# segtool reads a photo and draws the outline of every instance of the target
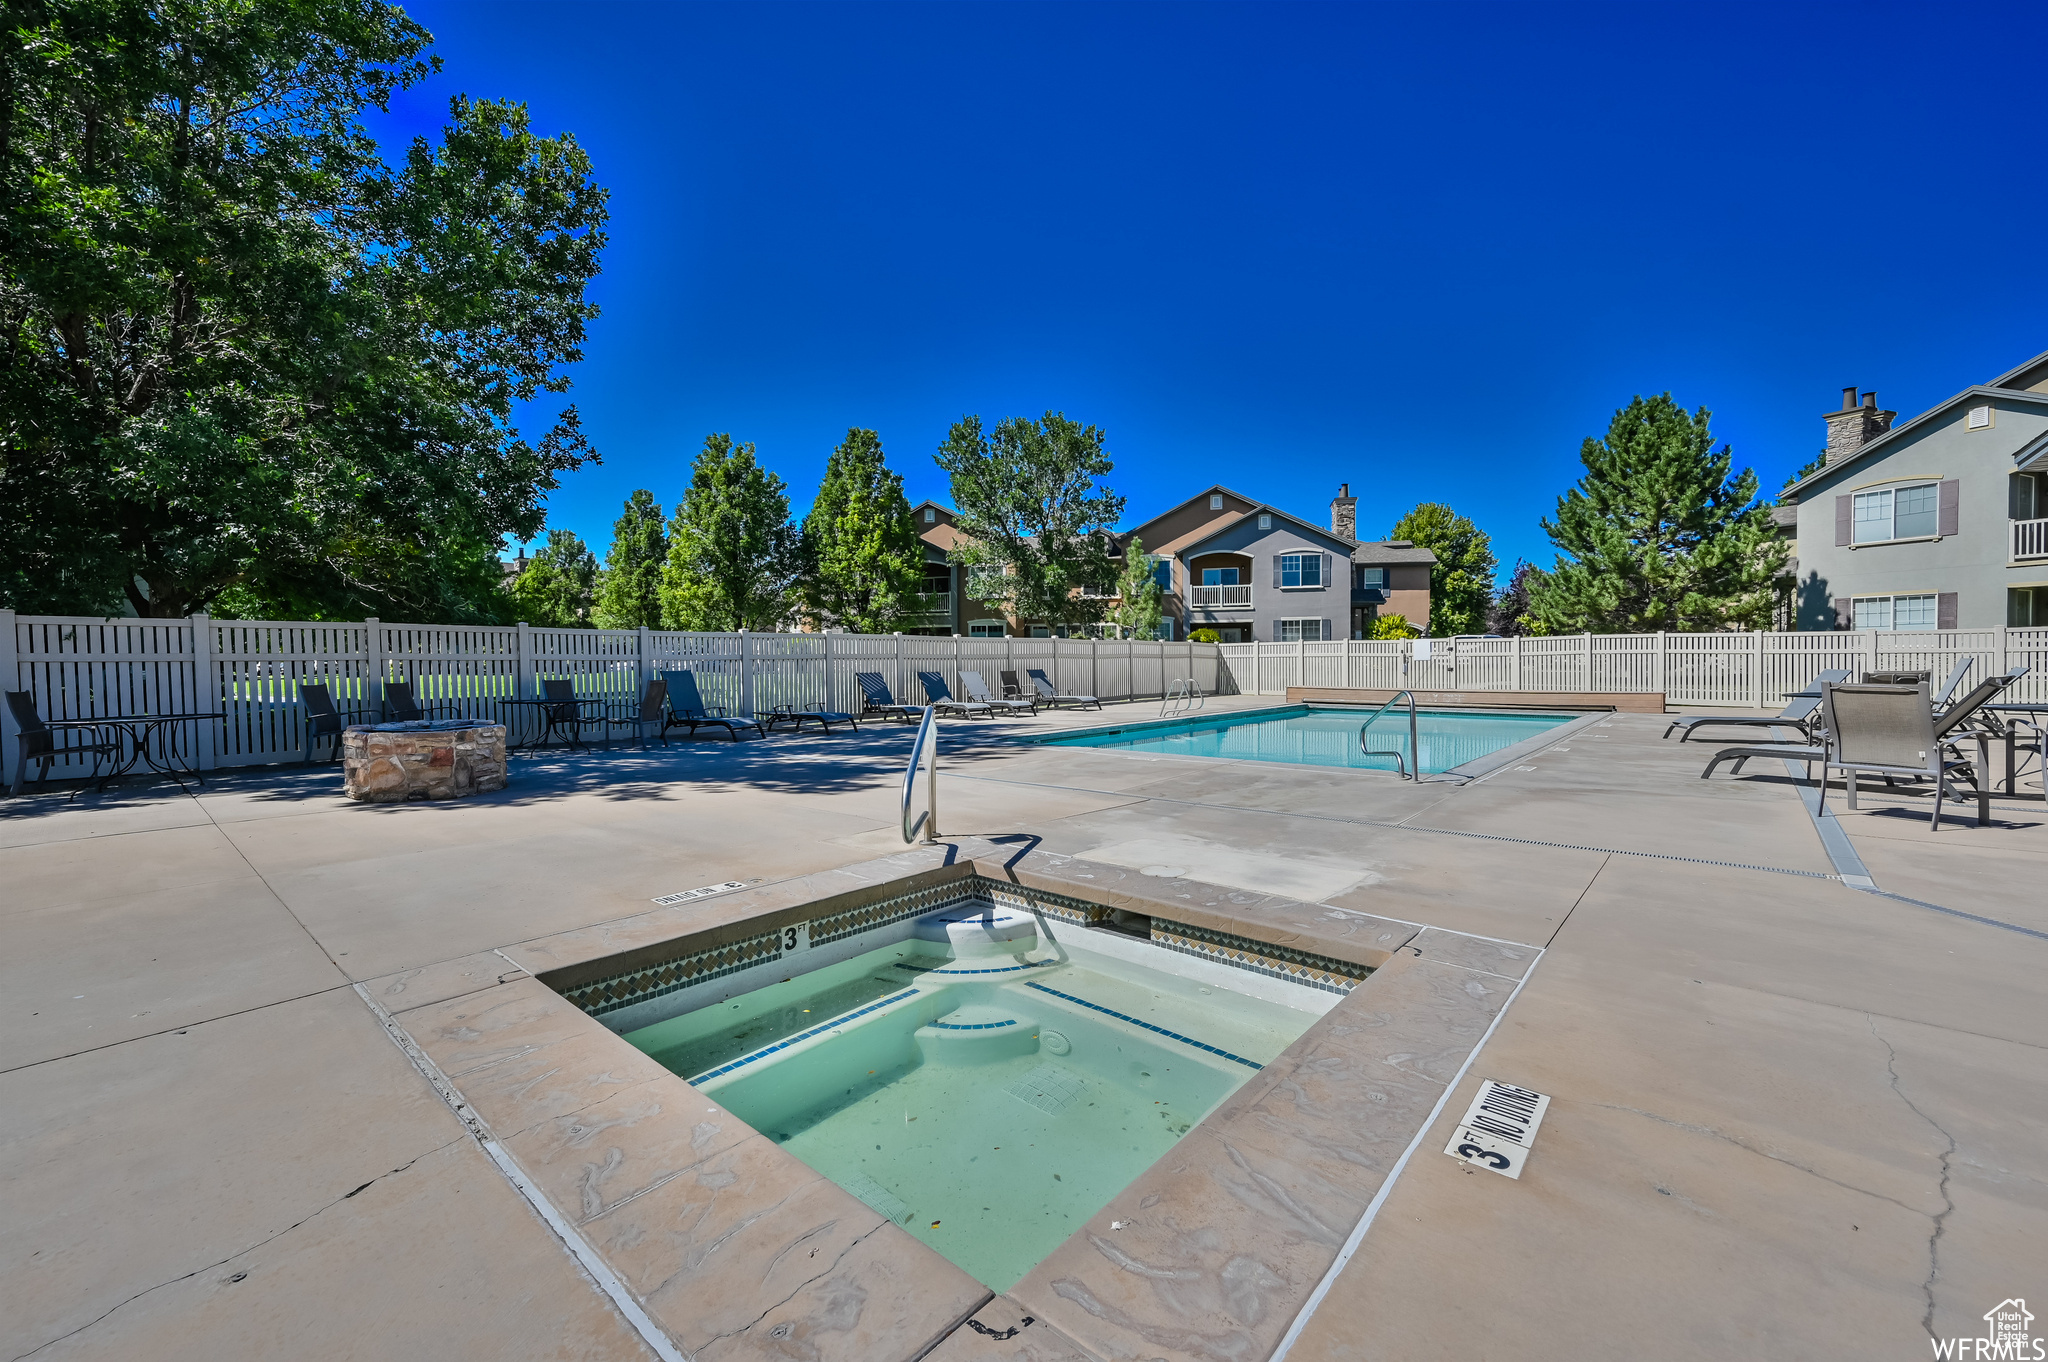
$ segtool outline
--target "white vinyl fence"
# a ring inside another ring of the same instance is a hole
[[[379,711],[384,681],[411,682],[420,705],[452,707],[463,716],[510,723],[516,739],[532,727],[533,713],[512,714],[501,700],[537,697],[542,678],[572,678],[579,696],[631,703],[661,670],[691,670],[706,704],[746,715],[783,705],[860,711],[861,697],[854,672],[880,672],[899,702],[924,703],[919,671],[938,672],[961,698],[960,669],[977,670],[996,689],[1003,670],[1043,669],[1058,689],[1110,700],[1162,696],[1173,679],[1192,677],[1206,694],[1222,683],[1216,644],[894,635],[703,633],[356,623],[116,619],[28,616],[0,610],[0,684],[31,693],[44,720],[221,711],[228,716],[182,738],[188,760],[198,769],[292,761],[306,742],[300,684],[325,684],[341,710]],[[16,750],[12,718],[0,707],[0,790],[11,777]]]
[[[2008,693],[2013,700],[2048,700],[2048,629],[1607,635],[1430,640],[1429,658],[1416,661],[1412,641],[1352,641],[1219,645],[1230,688],[1242,694],[1282,694],[1290,686],[1381,689],[1622,693],[1664,692],[1670,704],[1776,709],[1821,671],[1930,671],[1937,686],[1964,656],[1974,659],[1970,683],[2023,666],[2032,670]]]

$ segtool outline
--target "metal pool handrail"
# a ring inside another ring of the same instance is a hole
[[[927,844],[937,843],[939,836],[937,821],[937,706],[927,706],[913,741],[909,762],[904,774],[900,808],[902,837],[905,843],[913,842],[920,827],[924,830],[923,841]],[[928,754],[926,808],[912,821],[911,807],[919,761]]]
[[[1403,690],[1394,694],[1371,715],[1360,728],[1359,744],[1362,755],[1391,755],[1397,762],[1397,767],[1402,778],[1419,782],[1419,747],[1417,737],[1417,721],[1415,697],[1411,691]],[[1375,750],[1366,746],[1367,731],[1376,720],[1405,695],[1407,699],[1410,743],[1409,754],[1417,760],[1417,768],[1411,772],[1408,762],[1398,750]]]
[[[1191,712],[1201,708],[1207,698],[1201,691],[1195,678],[1173,678],[1163,699],[1159,717],[1163,718]]]

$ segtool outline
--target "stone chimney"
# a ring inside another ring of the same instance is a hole
[[[1356,540],[1356,499],[1350,495],[1348,482],[1340,485],[1340,490],[1330,507],[1330,527],[1333,533],[1346,539]]]
[[[1857,387],[1843,388],[1843,407],[1838,411],[1827,413],[1824,418],[1827,424],[1826,463],[1831,464],[1854,455],[1864,446],[1889,430],[1896,413],[1877,409],[1877,394],[1873,391],[1863,393],[1859,404]]]

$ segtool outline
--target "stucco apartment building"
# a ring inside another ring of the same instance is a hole
[[[2048,354],[2044,353],[1984,385],[1971,386],[1903,423],[1877,405],[1875,393],[1844,389],[1843,406],[1825,417],[1828,432],[1825,465],[1788,490],[1780,514],[1796,526],[1794,612],[1800,630],[1859,629],[1929,630],[2048,624]]]
[[[1360,637],[1377,615],[1399,613],[1418,629],[1427,629],[1430,609],[1429,571],[1435,556],[1407,541],[1360,542],[1356,537],[1356,502],[1346,484],[1332,502],[1327,529],[1220,486],[1211,487],[1115,537],[1119,553],[1136,537],[1154,562],[1166,617],[1160,636],[1180,640],[1196,629],[1214,629],[1223,642],[1308,641]],[[954,512],[929,500],[913,510],[927,548],[927,587],[932,610],[918,621],[917,632],[991,636],[1051,633],[1044,624],[1006,618],[1001,609],[972,598],[965,570],[948,563],[946,554],[959,540]]]

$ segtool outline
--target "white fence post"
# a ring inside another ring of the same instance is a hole
[[[2012,665],[2009,660],[2011,626],[2001,626],[1999,632],[1998,657],[1998,675],[2009,674]]]
[[[1873,629],[1867,632],[1867,654],[1866,673],[1878,670],[1879,666],[1879,632]]]
[[[754,713],[754,689],[752,636],[745,628],[738,631],[740,671],[740,710],[743,715],[752,717]]]
[[[515,676],[514,698],[521,699],[532,698],[534,664],[530,626],[522,621],[517,624],[517,671]]]
[[[1588,693],[1593,692],[1593,653],[1592,636],[1589,630],[1583,635],[1582,648],[1582,665],[1580,685],[1581,692]]]
[[[650,646],[650,631],[643,625],[638,628],[637,644],[636,686],[635,699],[637,705],[638,697],[645,695],[650,678],[649,674]]]
[[[1760,709],[1764,707],[1764,644],[1762,631],[1752,631],[1752,707]]]
[[[11,609],[0,609],[0,691],[24,690],[19,674],[16,613]],[[9,759],[13,754],[12,745],[17,739],[12,715],[5,705],[0,705],[0,778],[11,778],[12,763]]]
[[[366,669],[363,693],[359,707],[369,710],[379,718],[383,716],[383,684],[387,678],[382,621],[377,617],[370,617],[364,621],[365,632]],[[370,690],[374,681],[376,691]]]
[[[1511,684],[1509,689],[1516,691],[1523,691],[1523,639],[1521,635],[1516,635],[1511,638]]]
[[[210,618],[204,611],[187,617],[193,638],[192,653],[195,673],[193,701],[196,713],[212,713],[214,705],[222,702],[223,689],[215,672],[213,641]],[[216,769],[219,730],[215,723],[200,722],[193,735],[196,770]]]

